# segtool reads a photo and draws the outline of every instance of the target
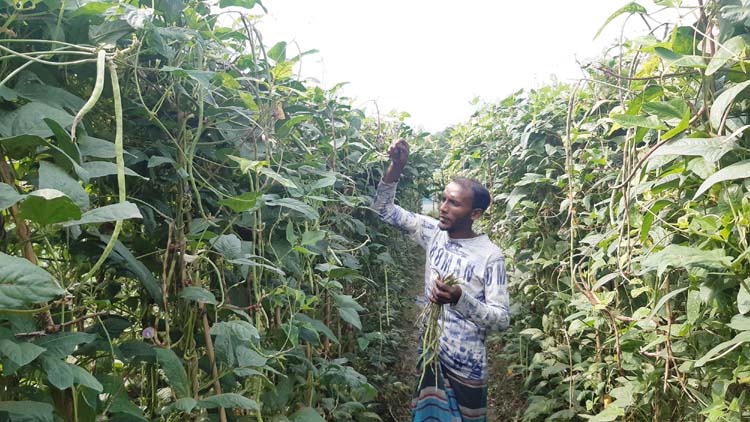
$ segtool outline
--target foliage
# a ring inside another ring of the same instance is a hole
[[[529,401],[524,420],[739,420],[748,417],[748,331],[750,256],[747,237],[750,212],[750,186],[748,128],[747,8],[745,2],[707,1],[700,6],[658,1],[657,6],[675,9],[696,19],[690,25],[666,23],[647,36],[623,42],[614,57],[605,57],[584,67],[587,78],[574,85],[556,84],[528,92],[520,91],[499,102],[483,105],[469,121],[444,132],[441,140],[451,151],[443,166],[446,172],[474,175],[492,187],[495,204],[486,224],[502,243],[513,263],[512,280],[516,327],[505,335],[506,351],[524,377]],[[654,22],[641,5],[632,2],[609,18],[608,23],[622,13],[638,13],[648,22]]]
[[[267,49],[247,12],[260,13],[260,1],[221,1],[220,6],[241,6],[242,12],[174,0],[146,4],[110,1],[76,2],[48,0],[37,2],[4,2],[0,8],[0,177],[0,360],[0,420],[74,421],[113,420],[302,420],[379,421],[370,408],[378,390],[360,373],[375,363],[383,367],[384,331],[401,309],[391,295],[403,290],[404,276],[386,250],[400,240],[378,224],[366,208],[380,174],[386,139],[402,135],[419,144],[424,135],[414,132],[399,119],[371,119],[332,90],[304,84],[293,71],[306,52],[296,53],[282,41]],[[417,203],[429,186],[404,177],[405,201]],[[415,157],[414,173],[434,166]]]

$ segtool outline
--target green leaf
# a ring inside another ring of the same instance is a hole
[[[730,135],[722,137],[710,138],[683,138],[672,141],[662,146],[652,153],[651,157],[670,155],[699,156],[710,162],[717,162],[727,153],[737,148],[737,144],[735,140],[750,126],[744,126]]]
[[[210,243],[213,249],[220,253],[225,258],[228,260],[238,259],[243,257],[241,240],[234,234],[227,235],[224,235],[210,239]]]
[[[722,43],[720,47],[716,51],[708,65],[705,72],[706,77],[713,74],[721,68],[731,59],[735,59],[739,60],[743,58],[743,52],[746,48],[745,37],[748,35],[743,35],[739,36],[736,36]]]
[[[308,407],[304,407],[291,415],[291,422],[327,422],[315,409]]]
[[[713,186],[714,184],[730,180],[743,179],[750,177],[750,160],[745,160],[726,167],[716,172],[703,182],[692,199],[695,200],[702,194]]]
[[[349,308],[343,308],[339,307],[338,310],[339,316],[345,321],[358,329],[362,329],[361,321],[359,315],[355,309]]]
[[[258,353],[254,350],[244,345],[239,345],[235,350],[237,361],[238,366],[245,368],[250,367],[254,367],[258,368],[263,367],[267,364],[267,359]]]
[[[183,289],[180,294],[180,298],[184,300],[197,302],[198,303],[207,303],[213,305],[217,305],[218,303],[215,297],[212,293],[205,289],[200,287],[192,286],[188,286]]]
[[[73,366],[64,361],[59,358],[44,355],[40,358],[44,372],[46,373],[48,382],[53,386],[61,390],[64,390],[74,385],[74,375],[71,366]]]
[[[0,309],[26,309],[32,305],[47,302],[64,294],[65,292],[48,272],[25,259],[11,256],[0,252]]]
[[[3,372],[6,376],[13,373],[18,369],[32,362],[43,353],[45,349],[29,342],[18,342],[13,339],[0,339],[0,353],[3,357]]]
[[[225,393],[208,397],[198,401],[197,406],[201,408],[211,409],[214,408],[232,408],[252,410],[259,410],[259,406],[255,401],[234,393]]]
[[[750,331],[742,331],[732,339],[719,344],[710,350],[695,362],[695,367],[701,367],[710,361],[714,360],[714,358],[718,356],[729,349],[744,343],[750,341]]]
[[[0,403],[0,412],[4,412],[9,414],[12,421],[35,422],[54,422],[54,407],[49,403],[30,401],[5,401]]]
[[[297,185],[294,182],[271,169],[266,167],[261,167],[263,168],[258,169],[258,172],[265,175],[270,178],[276,181],[282,185],[287,188],[294,189],[299,189]]]
[[[683,287],[670,292],[662,297],[657,303],[651,312],[650,317],[651,318],[656,315],[657,312],[671,299],[689,289],[687,287]]]
[[[735,85],[725,90],[719,95],[711,106],[709,117],[710,124],[714,129],[718,129],[724,116],[728,109],[734,101],[736,97],[750,85],[750,80],[743,82]]]
[[[740,285],[737,297],[737,306],[740,314],[747,314],[750,310],[750,293],[747,288],[750,287],[750,277],[740,284]]]
[[[642,263],[642,268],[643,272],[657,270],[659,277],[669,268],[682,268],[701,267],[713,269],[723,269],[730,266],[732,261],[731,257],[726,255],[724,249],[703,250],[696,248],[671,244],[660,251],[646,256]]]
[[[174,166],[175,162],[172,158],[168,157],[160,156],[150,156],[147,165],[148,168],[152,168],[157,167],[164,164],[170,164]]]
[[[659,213],[663,209],[668,206],[673,204],[672,201],[666,200],[657,200],[648,212],[644,213],[643,220],[640,231],[640,238],[643,243],[647,238],[654,219]]]
[[[353,309],[357,311],[365,311],[365,309],[350,295],[337,294],[333,293],[332,296],[337,306],[344,308],[348,308]]]
[[[81,155],[91,157],[107,159],[111,159],[116,157],[115,146],[113,142],[85,135],[79,136],[77,141]]]
[[[327,231],[307,231],[303,233],[301,241],[301,245],[313,245],[324,239],[326,235]]]
[[[731,321],[726,325],[734,330],[741,331],[750,331],[750,316],[746,316],[738,314],[732,317]]]
[[[79,332],[62,332],[55,334],[49,335],[38,338],[34,343],[46,349],[45,355],[46,355],[58,358],[64,358],[74,353],[78,345],[90,343],[98,337],[94,334]]]
[[[73,373],[74,381],[75,383],[89,388],[97,392],[102,392],[103,388],[102,384],[91,374],[83,368],[79,366],[75,365],[69,364]]]
[[[44,119],[50,119],[58,123],[64,127],[70,126],[74,117],[58,107],[54,107],[40,102],[31,102],[13,111],[4,113],[0,115],[0,137],[4,138],[25,135],[36,136],[42,138],[47,138],[53,136],[54,132],[50,129],[44,121]]]
[[[686,306],[687,319],[690,324],[694,324],[698,319],[700,315],[700,309],[702,302],[699,290],[689,290],[688,294]]]
[[[607,18],[594,37],[595,40],[611,21],[623,14],[630,14],[639,13],[646,14],[647,10],[642,6],[635,2],[631,2],[616,11]]]
[[[64,193],[77,205],[82,209],[86,209],[90,208],[89,195],[77,180],[73,179],[68,173],[59,167],[46,161],[41,161],[39,171],[39,187],[43,189],[48,188],[55,189]]]
[[[25,198],[27,196],[18,193],[15,188],[11,186],[4,183],[0,183],[0,210],[8,208]]]
[[[271,199],[266,201],[267,206],[278,206],[282,207],[287,208],[300,213],[304,215],[307,219],[312,220],[318,220],[320,216],[317,211],[310,206],[298,200],[291,198],[282,198],[278,199]]]
[[[114,163],[106,161],[91,161],[82,164],[82,167],[88,172],[89,178],[95,178],[108,176],[117,174],[117,165]],[[127,176],[134,176],[148,181],[148,179],[126,167],[123,172]]]
[[[598,414],[587,420],[590,422],[610,422],[622,419],[623,416],[625,416],[625,412],[622,408],[615,404],[610,404]]]
[[[238,213],[247,211],[255,208],[259,199],[263,196],[261,192],[246,192],[238,196],[223,199],[219,201],[219,204],[226,206],[233,211]]]
[[[661,47],[654,47],[654,53],[666,61],[669,65],[677,67],[687,67],[700,68],[707,67],[703,57],[694,55],[684,55],[676,53],[674,51]]]
[[[19,159],[31,155],[39,147],[48,145],[46,141],[38,136],[26,135],[17,136],[0,139],[0,143],[5,149],[10,157]]]
[[[175,409],[186,413],[190,413],[197,405],[197,401],[190,397],[186,397],[179,399],[170,406]]]
[[[613,115],[612,120],[623,128],[630,128],[641,127],[653,129],[664,130],[669,129],[655,116],[638,116],[625,114]]]
[[[53,132],[57,141],[59,148],[71,159],[79,165],[81,161],[81,155],[77,145],[73,143],[68,132],[55,121],[46,117],[44,121]]]
[[[257,342],[260,338],[258,330],[249,322],[241,320],[228,321],[218,322],[213,325],[210,330],[210,335],[224,335],[242,342]]]
[[[21,203],[19,216],[24,219],[30,220],[42,226],[64,222],[81,218],[81,210],[69,197],[62,192],[54,189],[39,189],[28,194],[25,200]]]
[[[142,219],[143,217],[136,205],[130,202],[124,202],[93,209],[82,214],[79,220],[64,223],[63,226],[67,227],[85,224],[98,224],[108,222],[113,222],[118,220],[135,219]]]
[[[268,57],[278,63],[281,62],[286,61],[286,54],[287,42],[282,41],[275,44],[267,53]]]
[[[118,240],[115,245],[108,259],[108,262],[113,261],[127,273],[136,277],[143,285],[156,303],[161,303],[163,297],[161,285],[146,266],[136,258],[128,248]],[[109,242],[110,236],[106,235],[100,235],[99,239],[105,244]]]
[[[180,359],[171,349],[161,348],[156,348],[155,351],[158,363],[169,381],[173,391],[178,398],[188,397],[190,394],[188,377]]]
[[[687,103],[683,100],[678,98],[665,102],[650,102],[644,103],[642,107],[644,111],[657,116],[659,119],[666,120],[676,119],[677,121],[682,120],[685,115],[690,112]]]

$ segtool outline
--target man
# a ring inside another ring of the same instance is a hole
[[[397,182],[408,160],[409,146],[405,140],[397,140],[390,145],[388,152],[391,162],[378,187],[372,206],[385,221],[403,230],[426,250],[427,258],[425,269],[425,298],[445,308],[439,347],[438,364],[419,368],[425,371],[412,403],[413,421],[482,422],[486,421],[487,367],[485,340],[488,331],[494,329],[501,330],[508,327],[510,319],[504,260],[501,250],[490,241],[487,235],[474,232],[472,223],[480,218],[491,202],[489,192],[477,182],[467,178],[456,178],[445,187],[439,211],[439,220],[406,211],[393,203]],[[461,282],[456,285],[449,285],[440,281],[452,274]]]

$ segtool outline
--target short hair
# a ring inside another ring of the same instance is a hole
[[[463,177],[453,177],[452,182],[472,191],[472,208],[478,208],[485,212],[489,206],[491,201],[490,192],[480,183],[474,179]]]

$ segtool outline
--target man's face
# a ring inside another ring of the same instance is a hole
[[[439,210],[439,228],[450,233],[466,230],[470,230],[474,220],[481,215],[481,210],[473,208],[473,194],[471,190],[451,181],[445,188]]]

